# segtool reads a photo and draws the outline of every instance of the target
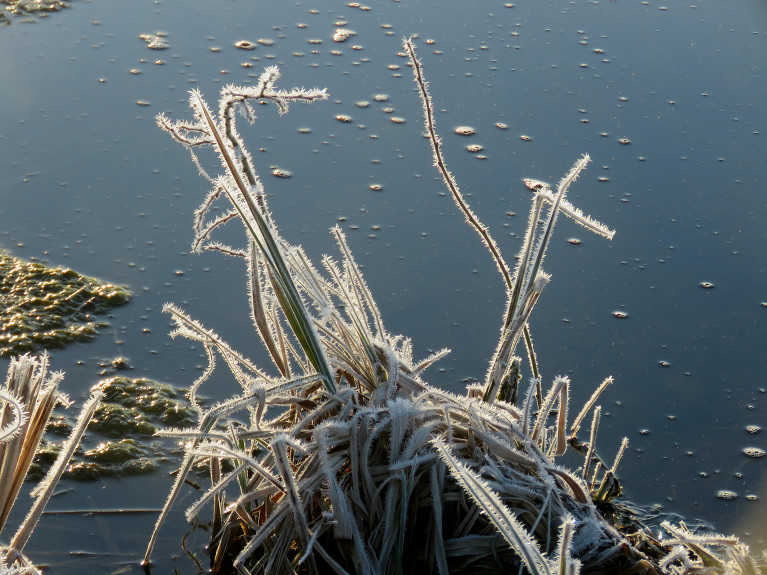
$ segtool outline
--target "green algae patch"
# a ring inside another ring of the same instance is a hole
[[[24,352],[64,346],[75,341],[84,341],[92,338],[108,323],[96,319],[97,315],[106,313],[110,308],[127,303],[131,294],[126,288],[79,274],[71,269],[60,267],[51,268],[39,263],[25,261],[0,251],[0,356],[16,355]]]
[[[18,16],[27,16],[34,15],[40,17],[46,16],[51,12],[56,12],[64,8],[70,8],[69,2],[62,0],[0,0],[0,6],[5,6],[9,13]],[[6,24],[10,24],[10,19],[0,11],[0,25]]]
[[[65,8],[70,8],[70,3],[64,0],[0,0],[0,28],[6,25],[10,25],[13,20],[21,22],[36,22],[38,18],[43,18],[48,16],[52,12],[57,12]],[[8,13],[7,15],[3,10],[3,6]],[[13,18],[9,17],[11,14]]]
[[[158,467],[151,459],[145,458],[139,458],[120,465],[105,465],[88,461],[83,461],[75,463],[69,466],[66,472],[65,476],[76,481],[94,481],[104,477],[116,477],[145,474],[155,471]]]
[[[114,376],[102,380],[92,387],[104,392],[104,398],[88,427],[88,446],[78,448],[62,478],[80,481],[92,481],[105,477],[117,477],[150,473],[158,469],[161,464],[181,457],[181,450],[169,440],[159,440],[153,437],[157,429],[165,426],[180,427],[191,426],[196,419],[195,413],[183,391],[170,385],[145,378],[131,378],[123,376]],[[63,442],[62,438],[72,431],[72,419],[61,413],[56,413],[53,417],[27,476],[28,481],[42,478],[60,451]]]
[[[182,392],[171,385],[144,378],[133,379],[122,376],[117,376],[100,381],[93,389],[102,391],[105,395],[102,405],[121,407],[139,419],[147,422],[151,425],[182,427],[192,424],[195,420],[194,413],[188,401]],[[103,431],[110,431],[106,425]]]
[[[158,468],[159,458],[155,456],[154,452],[133,439],[127,438],[116,441],[110,440],[102,442],[92,449],[84,451],[80,448],[76,452],[73,459],[64,472],[63,477],[77,481],[94,481],[103,477],[117,477],[150,473]],[[61,448],[61,442],[46,442],[41,445],[25,479],[29,480],[38,481],[44,477],[49,467],[55,460]]]
[[[97,409],[89,425],[89,429],[108,437],[151,437],[157,429],[144,414],[113,403],[102,403]]]
[[[93,480],[106,476],[121,476],[143,474],[151,472],[157,469],[156,463],[147,452],[146,448],[133,439],[122,439],[118,441],[108,441],[100,443],[93,449],[86,451],[82,461],[77,461],[69,466],[66,474],[73,479],[83,481]]]

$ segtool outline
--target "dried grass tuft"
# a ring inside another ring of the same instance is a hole
[[[6,381],[0,388],[0,400],[3,404],[0,411],[0,532],[4,528],[11,510],[18,498],[19,493],[54,408],[59,403],[69,403],[67,398],[57,390],[63,376],[62,372],[48,373],[48,355],[37,357],[26,354],[11,360]],[[8,545],[1,547],[0,574],[39,574],[38,570],[23,554],[23,550],[72,455],[79,443],[103,393],[96,391],[82,409],[75,425],[53,465],[31,494],[34,500],[30,510]]]
[[[320,274],[301,248],[281,237],[267,206],[267,198],[236,125],[237,111],[253,122],[252,101],[272,101],[283,113],[291,103],[326,99],[324,90],[277,90],[277,68],[268,68],[253,88],[226,87],[221,93],[218,115],[212,113],[199,92],[191,93],[192,122],[174,122],[161,115],[157,123],[190,150],[198,168],[197,150],[208,145],[218,154],[224,173],[208,178],[213,188],[196,214],[194,250],[215,250],[245,260],[253,324],[274,364],[272,376],[173,304],[166,307],[177,327],[173,333],[201,342],[211,363],[189,392],[200,416],[196,428],[164,431],[164,435],[187,439],[188,449],[143,561],[148,566],[157,533],[195,463],[209,464],[212,483],[186,513],[191,520],[210,507],[213,523],[210,558],[213,573],[346,573],[377,574],[490,572],[567,573],[692,573],[701,561],[718,573],[744,559],[743,550],[732,539],[699,540],[680,527],[674,534],[676,546],[664,564],[645,552],[640,538],[627,539],[599,510],[621,492],[614,470],[626,445],[625,440],[612,467],[604,464],[595,449],[600,410],[596,403],[607,379],[568,428],[569,379],[557,376],[547,390],[539,374],[527,321],[549,277],[542,266],[556,220],[561,213],[609,239],[613,233],[566,201],[566,193],[588,162],[587,155],[578,160],[554,191],[542,185],[534,197],[526,236],[513,273],[489,232],[466,203],[441,154],[429,93],[412,41],[404,42],[424,108],[425,125],[437,166],[457,205],[495,260],[509,295],[499,341],[483,386],[471,386],[464,397],[430,386],[421,376],[444,352],[416,362],[409,339],[388,332],[341,229],[332,229],[341,257],[324,257]],[[221,359],[241,386],[240,395],[205,409],[194,400],[197,391]],[[250,238],[243,250],[223,246],[210,238],[215,230],[239,219]],[[514,354],[520,338],[525,341],[533,375],[522,405],[517,405],[521,361]],[[585,454],[582,468],[572,471],[556,462],[570,448]],[[588,414],[592,413],[589,441],[582,445],[576,434]],[[691,569],[673,571],[685,557]]]

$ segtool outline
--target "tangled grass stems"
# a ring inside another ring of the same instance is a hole
[[[49,374],[48,355],[37,357],[27,354],[11,359],[6,380],[0,388],[0,399],[4,404],[0,411],[0,506],[0,532],[5,526],[10,512],[16,501],[41,439],[55,406],[60,403],[69,404],[68,399],[57,390],[64,373],[58,372]],[[82,408],[76,423],[53,464],[46,475],[31,493],[34,501],[30,510],[9,543],[0,549],[0,575],[18,573],[37,574],[41,573],[23,553],[25,547],[53,491],[83,435],[87,426],[103,396],[102,392],[96,390]]]
[[[312,102],[326,98],[324,90],[277,90],[278,69],[268,67],[253,88],[224,87],[215,117],[197,90],[190,95],[193,122],[174,122],[161,115],[157,123],[190,151],[198,168],[197,149],[210,145],[220,157],[223,174],[208,178],[213,187],[195,215],[194,251],[214,250],[245,260],[251,317],[278,374],[271,376],[173,304],[166,307],[178,329],[173,332],[203,344],[210,363],[190,391],[200,419],[196,428],[163,431],[164,435],[187,439],[187,454],[150,540],[143,562],[148,571],[157,535],[194,463],[208,464],[212,483],[186,511],[190,520],[212,505],[213,532],[209,549],[212,572],[224,574],[358,573],[377,574],[515,572],[545,575],[556,573],[698,573],[702,565],[712,573],[759,572],[746,549],[731,538],[702,539],[680,527],[667,526],[674,538],[674,548],[655,542],[648,532],[629,537],[613,526],[600,510],[622,491],[614,470],[626,446],[625,438],[612,466],[605,465],[595,449],[600,412],[598,397],[611,380],[605,380],[568,428],[569,378],[557,377],[544,395],[528,328],[529,317],[550,276],[541,269],[551,236],[560,213],[608,239],[614,233],[567,202],[566,193],[588,162],[587,155],[578,160],[553,192],[543,185],[535,194],[526,235],[513,275],[494,240],[466,203],[442,156],[426,82],[412,42],[404,42],[424,108],[425,126],[438,169],[467,222],[477,231],[503,277],[508,297],[499,341],[483,386],[469,387],[464,397],[435,388],[421,378],[425,369],[446,353],[446,349],[417,362],[409,339],[389,333],[340,228],[330,230],[339,246],[340,260],[325,256],[321,275],[300,247],[287,242],[278,232],[255,168],[236,126],[236,111],[253,121],[252,101],[272,101],[283,114],[291,102]],[[212,374],[217,358],[222,358],[241,387],[241,393],[206,410],[196,403],[194,393]],[[222,245],[211,238],[214,231],[239,219],[245,228],[249,243],[243,250]],[[521,360],[513,355],[521,337],[526,341],[533,377],[521,408],[516,402]],[[570,446],[584,454],[583,466],[573,472],[557,463]],[[582,444],[576,434],[590,412],[592,421],[588,443]]]

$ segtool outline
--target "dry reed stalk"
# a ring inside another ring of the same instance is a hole
[[[59,403],[69,404],[67,398],[57,390],[64,373],[58,372],[49,375],[47,354],[40,357],[24,355],[12,359],[5,384],[0,389],[0,401],[4,402],[0,417],[0,501],[2,512],[0,516],[0,531],[4,528],[9,514],[15,502],[54,408]],[[45,476],[31,494],[35,502],[8,545],[3,547],[0,562],[0,574],[13,573],[40,573],[23,554],[23,550],[42,513],[83,434],[103,394],[96,391],[83,408],[74,427],[56,460]]]

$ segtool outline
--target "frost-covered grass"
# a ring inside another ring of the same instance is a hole
[[[11,360],[6,381],[0,388],[0,533],[4,529],[11,510],[16,502],[29,468],[54,408],[59,403],[69,403],[66,397],[57,390],[63,376],[62,372],[48,373],[48,359],[46,355],[39,357],[24,355]],[[0,547],[0,575],[11,574],[40,574],[37,568],[23,555],[23,551],[54,489],[79,443],[91,418],[104,394],[97,390],[84,405],[73,429],[47,474],[32,491],[33,502],[29,512],[7,545]]]
[[[254,87],[225,86],[215,114],[197,90],[190,95],[191,122],[157,118],[160,126],[191,151],[194,161],[213,186],[195,216],[194,251],[215,250],[244,261],[251,318],[273,364],[269,370],[258,366],[174,304],[165,306],[176,326],[174,333],[201,343],[210,363],[188,394],[199,418],[196,428],[163,430],[160,434],[187,442],[186,455],[146,551],[144,564],[148,566],[157,534],[195,463],[209,466],[211,484],[185,513],[190,521],[202,515],[213,525],[209,559],[215,573],[384,573],[525,572],[537,574],[570,573],[758,573],[758,568],[737,539],[697,537],[682,526],[665,526],[673,540],[660,544],[648,532],[627,536],[611,524],[601,510],[621,492],[615,471],[627,441],[609,464],[595,450],[601,408],[596,404],[608,378],[572,420],[568,414],[570,382],[565,376],[544,384],[539,374],[527,321],[550,276],[542,270],[547,247],[560,214],[609,239],[614,232],[572,207],[565,196],[590,159],[583,155],[553,190],[542,184],[534,196],[524,242],[513,271],[488,230],[468,206],[442,156],[427,86],[412,41],[404,42],[424,109],[425,131],[432,146],[435,163],[455,201],[494,259],[507,290],[507,305],[500,323],[500,337],[483,384],[471,386],[461,396],[428,385],[423,372],[449,351],[443,350],[423,359],[414,359],[410,339],[389,333],[341,229],[330,230],[339,247],[339,257],[324,256],[318,269],[301,249],[280,235],[252,160],[237,129],[237,113],[254,122],[253,102],[270,101],[284,114],[292,102],[314,102],[328,97],[324,90],[277,90],[278,69],[268,67]],[[197,393],[220,361],[224,362],[241,388],[239,395],[207,408],[197,401]],[[244,247],[224,246],[211,237],[219,227],[239,220],[249,239]],[[209,146],[217,153],[224,171],[213,177],[203,171],[196,150]],[[514,354],[522,339],[532,376],[519,394],[522,360]],[[583,454],[583,464],[573,471],[557,463],[570,448]],[[591,420],[587,440],[577,438],[583,423]]]

